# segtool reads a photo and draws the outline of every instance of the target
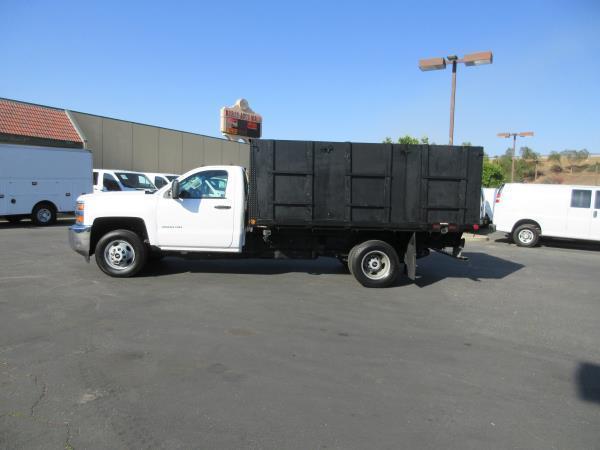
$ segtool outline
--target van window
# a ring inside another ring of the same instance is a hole
[[[596,191],[595,204],[595,209],[600,209],[600,191]]]
[[[154,184],[158,190],[159,189],[163,187],[163,186],[167,184],[167,183],[164,178],[163,178],[159,176],[155,176],[154,180]]]
[[[155,190],[156,188],[148,178],[144,175],[140,173],[116,172],[116,174],[120,181],[123,185],[129,188],[140,189],[144,189]]]
[[[98,172],[94,171],[93,174],[93,185],[98,185]]]
[[[571,207],[578,208],[589,208],[591,204],[591,198],[592,190],[582,190],[574,189],[572,192],[571,203]]]
[[[108,174],[104,174],[103,177],[103,183],[104,189],[105,187],[107,191],[121,191],[121,189],[118,182],[117,181],[112,175]]]

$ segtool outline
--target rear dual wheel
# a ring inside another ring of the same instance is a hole
[[[400,272],[400,262],[397,253],[393,247],[384,241],[374,240],[370,240],[359,244],[352,248],[348,256],[348,265],[350,271],[360,284],[366,287],[377,288],[382,288],[391,286],[396,280]]]

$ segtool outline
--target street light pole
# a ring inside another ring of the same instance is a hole
[[[419,60],[419,67],[421,71],[425,71],[445,69],[447,64],[452,63],[452,83],[450,109],[450,119],[449,140],[449,144],[453,145],[454,124],[455,106],[456,82],[457,63],[463,63],[467,66],[474,66],[487,64],[491,64],[493,61],[493,56],[491,51],[490,51],[467,54],[462,59],[455,55],[450,56],[425,59]]]
[[[513,134],[513,149],[512,153],[511,172],[511,183],[515,182],[514,181],[515,162],[516,150],[516,134]]]
[[[516,140],[517,136],[521,137],[534,136],[534,132],[528,131],[529,132],[511,133],[498,133],[496,136],[506,138],[512,137],[513,139],[511,169],[511,183],[514,182],[515,165],[516,147]]]
[[[449,141],[449,145],[453,145],[454,124],[455,106],[456,82],[456,78],[457,60],[453,58],[452,63],[452,84],[451,95],[450,114],[450,118]]]

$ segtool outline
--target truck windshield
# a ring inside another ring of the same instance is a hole
[[[148,189],[155,190],[156,188],[146,176],[142,174],[136,173],[117,172],[116,174],[120,181],[125,187],[137,189]]]

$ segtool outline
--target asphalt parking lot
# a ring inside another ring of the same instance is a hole
[[[419,261],[419,282],[382,290],[364,289],[333,260],[301,261],[189,261],[169,258],[135,279],[111,279],[68,248],[65,222],[47,229],[0,223],[0,449],[249,448],[253,449],[540,448],[600,448],[600,246],[548,243],[534,249],[517,248],[495,233],[489,241],[468,242],[466,254],[471,260],[462,263],[438,254]]]

